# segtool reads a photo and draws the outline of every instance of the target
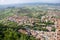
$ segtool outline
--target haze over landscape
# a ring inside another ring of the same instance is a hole
[[[0,5],[4,5],[11,4],[17,4],[28,3],[60,3],[60,0],[0,0]]]
[[[60,0],[0,0],[0,40],[60,40]]]

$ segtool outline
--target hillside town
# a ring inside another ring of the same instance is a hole
[[[60,0],[0,0],[0,40],[60,40]]]
[[[52,25],[45,27],[50,31],[44,31],[34,30],[27,28],[23,29],[19,29],[18,32],[20,32],[24,34],[26,34],[30,36],[31,35],[37,39],[42,40],[60,40],[60,19],[57,19],[52,17],[46,16],[42,16],[41,21],[44,22],[48,22],[49,19],[51,22],[54,22],[54,25]],[[17,22],[19,25],[24,24],[28,24],[33,25],[33,23],[38,21],[40,19],[30,18],[26,16],[20,17],[16,16],[12,16],[7,19],[10,21]],[[55,31],[51,31],[51,30],[53,26],[57,29]],[[44,27],[43,26],[43,28],[44,28]]]

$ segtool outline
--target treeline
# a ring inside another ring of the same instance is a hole
[[[33,37],[25,34],[20,33],[14,29],[12,28],[7,28],[8,27],[0,23],[0,40],[37,40]],[[4,28],[5,26],[6,28]]]

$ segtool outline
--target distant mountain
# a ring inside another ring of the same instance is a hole
[[[16,4],[4,5],[0,5],[0,9],[8,8],[13,7],[11,8],[18,7],[23,7],[27,5],[30,6],[41,5],[48,5],[52,6],[50,5],[55,6],[60,6],[60,3],[26,3],[24,4]]]

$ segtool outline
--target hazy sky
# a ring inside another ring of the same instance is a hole
[[[12,4],[21,3],[28,3],[35,2],[39,2],[42,3],[40,2],[47,3],[60,3],[60,0],[0,0],[0,5],[8,4]]]

